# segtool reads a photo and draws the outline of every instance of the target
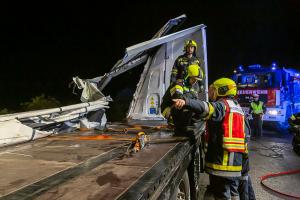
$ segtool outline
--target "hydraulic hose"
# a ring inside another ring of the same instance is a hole
[[[288,198],[300,199],[300,196],[297,196],[293,195],[283,192],[276,190],[273,188],[272,188],[264,183],[264,179],[265,181],[266,179],[275,177],[287,175],[296,174],[300,173],[300,169],[296,169],[298,170],[283,171],[285,172],[271,173],[267,174],[261,177],[260,176],[261,181],[262,182],[260,182],[262,186],[272,191],[273,192],[283,196],[290,197]]]

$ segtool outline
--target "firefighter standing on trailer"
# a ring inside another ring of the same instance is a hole
[[[232,80],[227,78],[222,78],[215,81],[209,88],[209,98],[211,102],[207,102],[203,101],[186,98],[173,100],[175,108],[180,109],[189,109],[198,114],[203,118],[207,120],[207,129],[208,133],[206,138],[207,148],[205,167],[206,171],[210,175],[211,186],[216,199],[239,199],[238,183],[241,176],[243,157],[246,148],[245,145],[245,122],[244,113],[240,106],[234,97],[237,93],[236,83]]]
[[[186,136],[187,126],[190,126],[192,123],[193,115],[194,115],[191,111],[187,110],[181,110],[173,109],[173,104],[172,99],[177,99],[187,97],[193,99],[198,99],[199,88],[198,81],[203,81],[203,73],[199,65],[193,64],[188,66],[187,71],[186,78],[185,76],[182,86],[175,83],[171,84],[167,90],[163,98],[161,106],[162,114],[168,121],[168,125],[175,125],[175,135],[180,136]]]
[[[187,70],[188,66],[196,64],[194,65],[196,65],[200,66],[200,62],[199,57],[198,59],[196,55],[197,47],[197,43],[193,40],[188,40],[185,42],[184,49],[184,54],[180,56],[175,60],[173,68],[171,72],[171,84],[175,83],[180,86],[183,86],[184,82],[184,78],[185,78],[187,74]],[[200,93],[203,89],[203,80],[202,80],[198,82],[200,89]]]
[[[257,94],[253,94],[254,100],[250,105],[249,113],[252,114],[253,122],[253,138],[262,136],[262,131],[263,119],[262,121],[263,115],[266,111],[266,109],[264,103],[261,101],[259,101],[259,95]]]

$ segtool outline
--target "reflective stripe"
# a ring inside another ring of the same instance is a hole
[[[230,152],[229,157],[229,164],[227,165],[232,166],[233,165],[234,159],[234,155],[235,153],[234,152]]]
[[[241,172],[239,171],[224,171],[214,170],[210,168],[206,167],[205,171],[209,174],[210,174],[223,177],[241,177]]]
[[[233,117],[233,113],[230,112],[229,115],[229,138],[232,138],[232,125]]]
[[[241,138],[230,138],[224,137],[223,140],[225,142],[233,142],[244,143],[245,139]]]
[[[242,170],[242,166],[233,166],[221,165],[210,163],[206,163],[206,166],[212,169],[218,170],[231,171],[240,171]]]
[[[296,120],[296,118],[293,114],[290,118],[292,120]]]
[[[183,92],[179,89],[176,89],[176,92],[182,93]]]
[[[177,85],[176,85],[170,89],[171,96],[172,94],[173,96],[175,92],[180,92],[178,93],[183,94],[183,88],[181,86]]]
[[[209,110],[209,114],[208,117],[212,117],[211,116],[214,112],[215,110],[213,106],[212,107],[211,103],[208,103]]]
[[[167,119],[169,118],[171,111],[171,107],[166,107],[163,111],[162,115]]]
[[[183,87],[183,91],[190,91],[190,88],[186,87]]]
[[[240,180],[244,180],[247,181],[248,179],[248,175],[246,176],[241,176]]]
[[[248,145],[249,144],[245,143],[245,153],[248,154]]]
[[[245,118],[243,114],[242,119],[242,123],[243,121],[242,126],[243,134],[244,138],[245,139],[245,136],[246,136],[245,131]],[[246,141],[244,139],[244,142],[245,144],[245,142]]]
[[[222,165],[228,165],[228,151],[225,151],[224,149],[223,157],[223,161]]]
[[[223,147],[226,148],[242,149],[246,150],[245,149],[245,145],[243,144],[223,144]]]

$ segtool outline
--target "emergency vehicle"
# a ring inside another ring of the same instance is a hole
[[[252,65],[244,67],[245,66],[239,66],[234,72],[233,79],[236,81],[238,89],[238,95],[239,101],[245,112],[248,113],[250,104],[253,100],[253,94],[260,94],[260,101],[263,101],[266,108],[266,112],[263,117],[264,121],[276,122],[285,123],[292,113],[297,113],[300,109],[300,72],[296,70],[291,68],[280,67],[275,63],[273,63],[269,66],[263,66],[259,64]]]

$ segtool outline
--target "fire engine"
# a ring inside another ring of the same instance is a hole
[[[238,89],[238,98],[241,105],[246,113],[248,113],[250,104],[253,100],[253,94],[260,94],[260,100],[263,101],[266,107],[266,112],[263,117],[263,120],[273,122],[285,123],[292,113],[300,112],[300,72],[296,70],[291,68],[280,67],[275,63],[273,63],[269,66],[263,66],[258,64],[247,66],[246,67],[242,66],[237,67],[234,71],[233,79],[236,81]]]

